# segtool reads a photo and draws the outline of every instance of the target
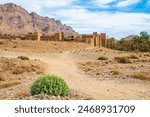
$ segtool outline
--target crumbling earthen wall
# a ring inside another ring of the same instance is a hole
[[[93,32],[93,38],[91,38],[91,45],[93,46],[95,46],[100,47],[98,46],[106,47],[106,33],[104,33],[98,34],[97,32]]]
[[[104,47],[106,47],[107,43],[106,37],[106,33],[101,33],[101,39],[103,48]]]
[[[16,35],[12,34],[8,34],[0,33],[0,39],[16,39],[18,37]]]
[[[75,40],[75,36],[74,35],[70,35],[66,37],[65,36],[65,41],[74,41]]]
[[[44,33],[41,37],[41,41],[55,41],[55,35],[45,35]]]
[[[106,33],[104,33],[98,34],[97,32],[93,32],[93,34],[84,34],[80,36],[73,35],[65,36],[63,32],[61,32],[49,35],[43,34],[39,32],[30,33],[32,32],[29,33],[25,35],[21,35],[7,34],[0,33],[0,38],[3,39],[19,39],[17,38],[24,40],[28,40],[43,41],[76,41],[80,42],[91,43],[92,46],[95,46],[100,47],[98,46],[106,47],[107,40],[106,39]]]
[[[40,39],[42,35],[42,34],[38,32],[33,32],[35,33],[29,33],[26,35],[25,36],[25,40],[33,40],[40,41],[42,39]]]
[[[62,32],[58,33],[52,34],[51,35],[47,35],[43,34],[41,37],[41,40],[44,41],[64,41],[65,40],[64,35],[64,33]]]
[[[93,38],[93,35],[89,34],[82,34],[82,40],[87,43],[91,43],[91,39]]]

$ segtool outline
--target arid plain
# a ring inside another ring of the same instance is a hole
[[[129,52],[119,51],[109,49],[102,47],[94,47],[89,44],[78,42],[60,42],[52,41],[48,42],[44,41],[38,41],[16,40],[7,40],[1,39],[0,42],[0,99],[66,99],[64,100],[71,99],[85,100],[94,99],[118,100],[131,99],[136,99],[140,100],[145,99],[150,99],[150,77],[149,73],[150,69],[150,53],[133,52]],[[71,94],[66,97],[56,96],[52,96],[44,95],[46,96],[39,95],[31,96],[29,89],[31,85],[34,81],[40,74],[53,74],[62,77],[66,81],[69,86],[71,90]],[[121,63],[117,58],[121,57],[128,57],[130,62],[126,63]]]

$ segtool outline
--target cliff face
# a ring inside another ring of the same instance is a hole
[[[63,32],[68,35],[72,35],[78,34],[69,26],[64,25],[66,24],[62,24],[60,20],[55,20],[54,18],[44,17],[37,14],[33,12],[29,14],[25,9],[17,5],[12,3],[7,3],[9,4],[0,5],[0,32],[5,33],[25,33],[29,32],[38,31],[51,34],[57,32]]]

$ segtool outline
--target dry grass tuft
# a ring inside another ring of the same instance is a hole
[[[147,53],[143,55],[146,57],[150,57],[150,53]]]
[[[120,63],[125,63],[123,64],[127,63],[130,63],[130,60],[128,56],[125,56],[121,57],[114,57],[115,60]]]
[[[44,63],[41,62],[36,60],[28,60],[28,58],[24,57],[20,56],[22,57],[16,58],[0,58],[0,66],[2,69],[1,73],[2,71],[3,73],[5,72],[14,74],[18,75],[16,74],[21,74],[27,72],[25,73],[34,72],[38,74],[43,73],[45,69]]]
[[[134,59],[139,59],[139,57],[140,56],[136,55],[133,54],[129,56],[129,58]]]
[[[101,70],[100,63],[98,62],[86,62],[84,63],[80,63],[79,66],[86,74],[91,75],[100,75],[101,74]]]
[[[25,60],[29,60],[29,57],[23,56],[19,56],[18,59]]]
[[[134,72],[131,76],[138,79],[143,80],[150,81],[150,76],[148,71],[142,71],[138,72]]]
[[[5,88],[11,87],[15,85],[21,84],[22,83],[18,80],[10,80],[6,81],[0,82],[0,89]]]
[[[104,56],[101,56],[97,59],[100,60],[108,60],[108,58]]]
[[[117,70],[111,70],[111,73],[114,75],[119,75],[119,71]]]

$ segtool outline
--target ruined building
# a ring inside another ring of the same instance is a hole
[[[11,34],[6,34],[0,33],[0,38],[3,39],[16,39],[27,40],[42,41],[70,41],[83,42],[91,44],[93,46],[99,47],[103,46],[101,47],[106,47],[106,33],[102,33],[98,34],[97,32],[93,32],[93,34],[89,34],[75,35],[70,35],[68,36],[64,35],[64,32],[60,32],[52,34],[43,34],[37,31],[32,33],[31,32],[27,34],[22,35],[20,34],[21,35],[17,34],[19,35]]]
[[[57,33],[50,35],[46,34],[48,35],[44,34],[43,34],[39,32],[35,32],[33,33],[29,33],[25,36],[25,40],[30,40],[43,41],[64,41],[64,33],[63,32]]]
[[[106,47],[106,33],[97,34],[99,33],[95,32],[92,32],[94,33],[90,35],[88,34],[89,35],[84,34],[82,35],[82,39],[87,43],[91,43],[92,46],[97,46],[98,47],[103,46],[101,47]]]
[[[35,33],[29,33],[26,35],[25,36],[25,40],[33,40],[40,41],[42,39],[40,39],[42,35],[42,34],[38,32],[33,32]]]

